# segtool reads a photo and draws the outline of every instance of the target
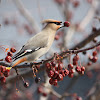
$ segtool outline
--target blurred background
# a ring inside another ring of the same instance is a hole
[[[28,39],[32,36],[33,36],[43,28],[41,21],[45,19],[53,19],[61,21],[69,21],[71,25],[70,26],[69,28],[65,28],[58,31],[57,32],[56,34],[54,43],[48,53],[40,59],[45,59],[52,56],[55,52],[61,53],[64,50],[72,48],[86,38],[91,34],[92,34],[94,29],[99,31],[100,27],[100,0],[0,0],[0,25],[1,23],[0,30],[0,47],[4,46],[4,48],[11,47],[15,47],[17,51],[20,49],[23,44],[25,44]],[[59,82],[58,81],[58,86],[52,86],[53,90],[62,95],[66,92],[70,94],[71,95],[66,96],[65,99],[60,99],[56,96],[51,94],[47,96],[43,96],[37,92],[37,88],[41,86],[45,81],[48,83],[47,80],[44,79],[45,71],[42,71],[37,74],[37,77],[40,77],[41,81],[37,84],[34,80],[35,79],[34,77],[29,75],[28,71],[30,71],[30,67],[29,69],[22,69],[20,70],[20,74],[26,73],[26,75],[24,75],[25,80],[27,80],[30,84],[28,88],[24,88],[22,80],[15,79],[16,75],[14,70],[9,74],[12,74],[8,77],[6,85],[0,86],[0,100],[83,100],[100,100],[100,85],[98,80],[100,79],[100,54],[99,56],[100,49],[100,45],[97,50],[98,50],[98,59],[97,63],[91,65],[93,66],[93,67],[88,67],[86,72],[83,76],[79,76],[75,74],[74,78],[64,77],[63,81]],[[80,58],[80,62],[87,67],[88,59],[88,55],[91,55],[94,50],[89,50],[86,55],[80,54],[79,53]],[[5,54],[2,48],[0,50],[0,59],[5,58]],[[92,40],[90,40],[91,42],[87,44],[84,48],[91,46],[95,44]],[[65,68],[69,63],[68,58],[64,59],[64,64]],[[100,39],[100,33],[96,39],[98,42]],[[94,70],[94,66],[97,66],[97,69],[95,69]],[[79,98],[75,98],[76,94]],[[16,80],[12,82],[11,80]],[[49,83],[48,88],[49,86],[51,87]]]

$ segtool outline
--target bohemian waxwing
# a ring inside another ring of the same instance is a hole
[[[51,19],[47,19],[47,20],[42,21],[42,24],[46,24],[46,26],[42,29],[43,30],[28,40],[26,44],[22,46],[22,47],[17,54],[15,54],[12,58],[12,62],[11,67],[7,68],[10,69],[15,66],[23,62],[32,62],[38,60],[38,58],[45,54],[46,53],[47,53],[51,46],[54,40],[55,35],[56,31],[62,27],[64,27],[60,24],[63,22]]]

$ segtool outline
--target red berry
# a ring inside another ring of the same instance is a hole
[[[63,66],[62,62],[61,64],[60,62],[58,65],[58,70],[62,70]]]
[[[92,61],[93,57],[94,56],[89,56],[89,60]]]
[[[5,61],[9,62],[9,64],[12,60],[11,56],[6,56]]]
[[[57,78],[59,80],[57,81],[62,81],[63,79],[63,75],[61,74],[59,74]]]
[[[80,3],[79,0],[75,0],[73,3],[73,5],[75,8],[79,6]]]
[[[57,82],[58,82],[56,78],[53,82],[53,85],[56,86],[57,86]]]
[[[92,55],[95,56],[97,55],[97,51],[93,51]]]
[[[12,52],[8,52],[7,55],[12,57],[13,56]]]
[[[93,55],[92,62],[95,63],[96,63],[98,59],[98,57],[94,56]]]
[[[5,66],[1,66],[0,69],[2,73],[6,71],[6,67]]]
[[[75,72],[74,69],[70,69],[69,72],[69,73],[73,74]]]
[[[58,35],[56,35],[55,38],[55,40],[59,40],[60,36]]]
[[[65,27],[69,27],[70,26],[70,22],[66,21],[65,20],[64,25]]]
[[[80,74],[83,75],[84,75],[84,71],[81,71]]]
[[[45,98],[47,95],[47,93],[43,92],[42,94]]]
[[[66,68],[64,71],[65,76],[66,76],[70,73],[69,72]]]
[[[73,65],[77,65],[79,63],[77,61],[73,61]]]
[[[25,88],[28,88],[29,87],[29,83],[27,82],[25,82],[24,85]]]
[[[51,69],[48,74],[49,77],[53,77],[54,73]]]
[[[68,68],[71,69],[73,69],[73,65],[72,64],[68,64]]]
[[[51,67],[50,63],[46,63],[45,65],[47,69],[50,69]]]
[[[74,69],[79,73],[81,72],[81,70],[80,66],[78,66]]]
[[[53,78],[57,78],[59,74],[59,72],[58,71],[54,71],[54,75]]]
[[[17,52],[16,51],[16,49],[12,47],[11,49],[10,47],[10,51],[13,53]]]
[[[62,69],[59,73],[63,75],[64,78],[65,76],[64,69],[63,71]]]
[[[78,61],[79,60],[79,56],[77,55],[75,55],[73,59],[73,61]]]
[[[54,61],[51,62],[51,63],[54,68],[56,66],[56,62]]]
[[[49,81],[50,84],[53,85],[53,80],[52,77]]]
[[[85,67],[82,66],[81,69],[83,71],[85,71]]]
[[[93,62],[88,62],[87,64],[89,67],[92,63]]]

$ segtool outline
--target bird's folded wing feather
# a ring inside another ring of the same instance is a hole
[[[48,38],[44,37],[37,40],[36,36],[35,39],[33,36],[21,49],[19,52],[12,57],[12,61],[13,59],[14,61],[19,58],[32,53],[42,48],[46,47],[48,42]],[[37,43],[37,41],[38,41],[38,42]]]

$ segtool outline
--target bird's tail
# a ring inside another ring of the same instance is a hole
[[[11,70],[11,68],[12,68],[23,62],[27,60],[25,56],[24,58],[19,59],[14,61],[14,62],[11,63],[10,67],[6,67],[6,69]]]

